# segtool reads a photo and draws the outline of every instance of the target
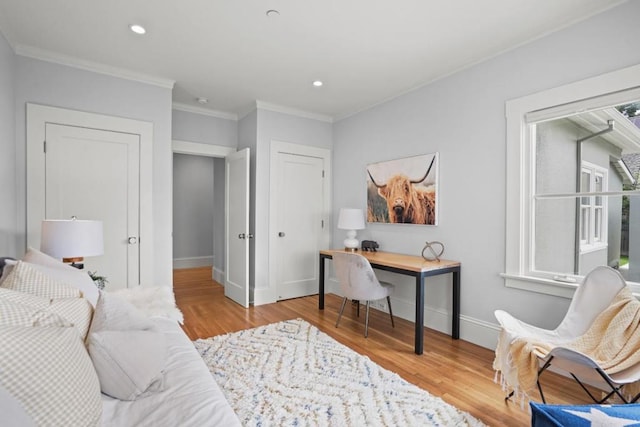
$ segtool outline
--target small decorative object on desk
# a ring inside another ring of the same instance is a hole
[[[361,243],[361,247],[362,251],[371,251],[376,252],[379,247],[378,243],[374,241],[370,240],[363,240]]]
[[[434,261],[434,260],[439,262],[442,255],[444,251],[444,246],[441,242],[437,241],[428,242],[427,241],[422,251],[422,256],[425,260],[430,261]]]
[[[92,272],[90,270],[88,273],[91,278],[94,282],[96,286],[99,290],[104,290],[105,286],[108,282],[107,278],[105,276],[101,276],[97,274],[97,271]]]

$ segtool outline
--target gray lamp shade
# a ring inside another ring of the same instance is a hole
[[[45,220],[42,222],[41,247],[41,251],[51,256],[59,259],[66,258],[98,256],[104,254],[103,233],[103,221],[70,219],[72,220]]]

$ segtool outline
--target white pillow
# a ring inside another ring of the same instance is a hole
[[[104,330],[150,330],[154,328],[154,323],[131,304],[124,300],[112,294],[105,292],[100,292],[100,296],[96,305],[89,333],[90,334]]]
[[[32,294],[47,298],[78,298],[82,296],[82,292],[72,286],[51,277],[39,271],[31,264],[22,261],[18,261],[1,285],[2,287]]]
[[[99,379],[101,389],[103,393],[120,400],[133,400],[163,389],[164,369],[166,362],[167,343],[164,333],[145,331],[104,331],[90,334],[88,340],[88,347],[91,358]]]
[[[21,403],[27,413],[37,425],[80,426],[98,426],[101,421],[102,404],[98,378],[87,352],[74,327],[36,327],[0,326],[0,347],[2,354],[0,361],[0,386],[4,388]]]
[[[98,289],[93,281],[86,271],[72,267],[44,253],[29,247],[26,253],[22,260],[31,264],[35,264],[40,271],[55,279],[73,286],[80,290],[85,298],[95,307],[99,293]]]

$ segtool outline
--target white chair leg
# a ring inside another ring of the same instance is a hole
[[[346,304],[347,298],[345,297],[342,302],[341,308],[337,319],[335,327],[337,328],[342,315]]]
[[[369,315],[370,301],[367,300],[366,303],[366,309],[365,326],[365,330],[364,337],[367,338],[368,336],[368,327]]]
[[[395,327],[394,323],[394,319],[393,317],[391,303],[390,298],[391,297],[387,296],[387,299],[389,311],[390,316],[392,325],[392,327]]]

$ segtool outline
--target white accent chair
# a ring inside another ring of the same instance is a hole
[[[564,319],[556,329],[548,330],[536,327],[519,320],[502,310],[495,310],[495,317],[512,339],[523,337],[551,344],[555,346],[547,355],[536,353],[540,366],[537,385],[542,401],[546,403],[539,380],[540,375],[550,367],[569,373],[596,403],[603,403],[615,394],[626,403],[635,402],[640,395],[628,400],[619,390],[625,385],[640,380],[640,366],[636,365],[614,374],[609,375],[602,370],[594,360],[587,355],[562,346],[585,334],[598,315],[609,307],[615,297],[626,285],[625,280],[618,271],[606,266],[598,266],[586,275],[583,282],[576,290]],[[597,398],[586,388],[585,384],[595,385],[609,393],[603,398]],[[513,395],[512,391],[505,399],[509,399]],[[505,341],[503,345],[508,346],[510,341]]]
[[[357,253],[337,252],[332,256],[337,277],[341,287],[342,292],[344,296],[336,324],[337,329],[343,313],[347,299],[358,301],[358,315],[359,313],[359,301],[366,301],[365,333],[365,339],[368,335],[368,327],[370,302],[386,298],[388,305],[392,326],[395,328],[390,299],[390,295],[394,287],[392,284],[385,282],[380,282],[377,278],[368,260],[363,256]]]

